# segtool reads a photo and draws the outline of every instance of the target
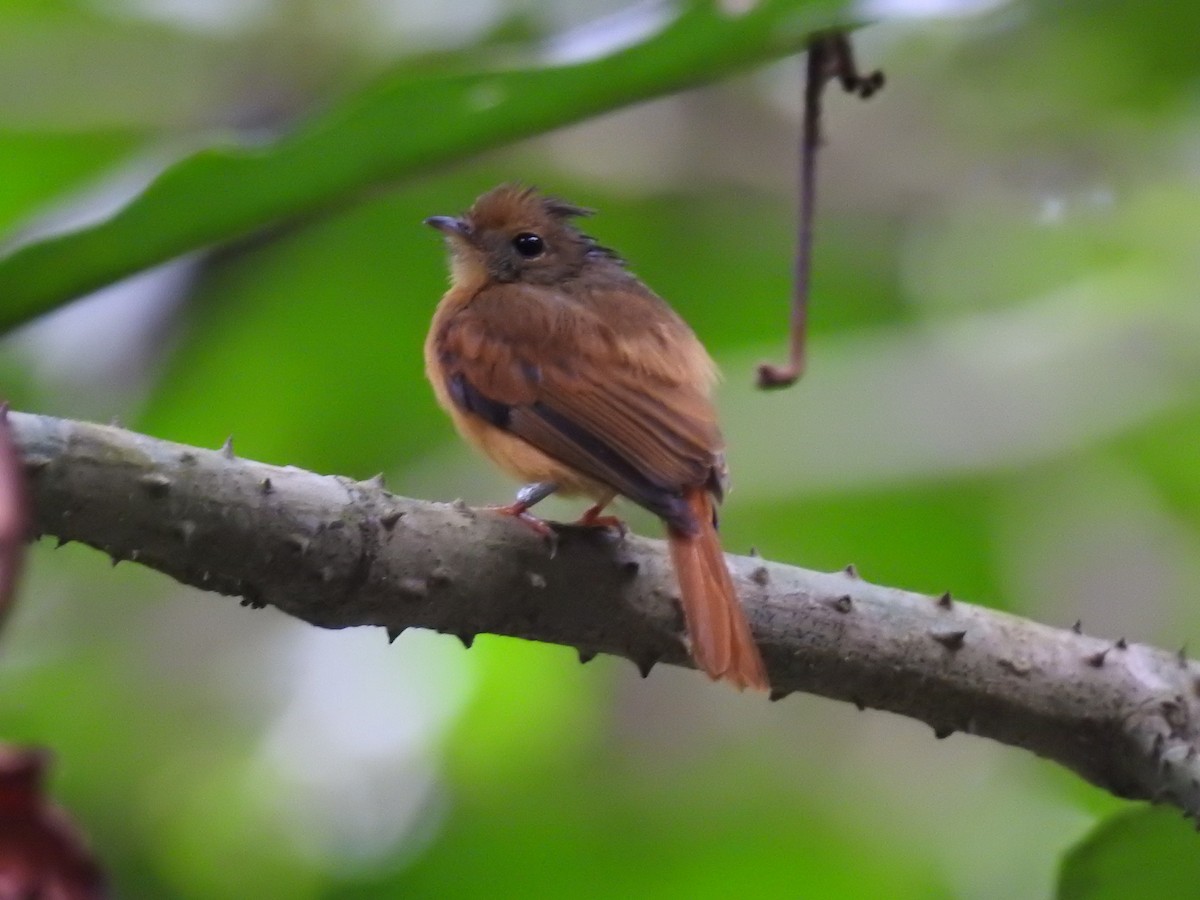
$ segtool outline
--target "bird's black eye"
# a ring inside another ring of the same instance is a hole
[[[544,242],[541,237],[536,234],[529,232],[524,232],[517,235],[512,242],[513,246],[520,255],[528,259],[536,258],[544,252],[545,248]]]

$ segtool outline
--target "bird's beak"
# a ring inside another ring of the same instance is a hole
[[[440,231],[449,236],[455,236],[463,238],[469,238],[471,231],[469,225],[461,218],[446,216],[430,216],[423,223]]]

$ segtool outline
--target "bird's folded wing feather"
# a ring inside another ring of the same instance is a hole
[[[681,494],[683,488],[709,483],[720,456],[721,439],[708,393],[712,364],[691,331],[647,290],[642,297],[591,295],[585,304],[551,289],[515,284],[489,287],[447,320],[436,338],[438,357],[449,395],[459,407],[520,438],[550,456],[600,482],[674,523],[691,521]]]

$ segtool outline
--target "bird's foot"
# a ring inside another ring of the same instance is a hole
[[[615,529],[623,539],[629,530],[624,521],[615,516],[601,514],[607,503],[595,505],[586,510],[578,521],[573,524],[580,527]]]
[[[523,523],[541,537],[549,539],[554,538],[554,531],[546,521],[528,512],[529,504],[518,501],[504,506],[491,506],[485,508],[490,511],[517,519]]]
[[[549,556],[552,560],[557,552],[559,540],[557,533],[546,521],[528,512],[530,504],[518,500],[511,504],[504,506],[496,506],[486,507],[487,510],[516,519],[544,540],[547,546]]]

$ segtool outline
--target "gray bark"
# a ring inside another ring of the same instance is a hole
[[[626,657],[646,672],[657,662],[689,666],[674,580],[662,541],[561,526],[556,550],[517,521],[456,503],[434,503],[395,496],[378,484],[239,459],[229,446],[213,451],[166,442],[118,428],[17,413],[9,414],[33,495],[36,533],[93,545],[118,560],[135,560],[189,585],[242,598],[244,606],[270,605],[320,627],[380,626],[393,636],[412,626],[456,634],[468,645],[482,631],[572,646],[584,661],[601,652]],[[940,738],[956,731],[992,738],[1056,761],[1119,796],[1172,803],[1194,818],[1200,811],[1200,666],[1173,652],[1059,629],[950,598],[922,595],[868,583],[851,570],[822,573],[755,558],[729,556],[729,564],[769,671],[775,700],[798,690],[924,720]]]

